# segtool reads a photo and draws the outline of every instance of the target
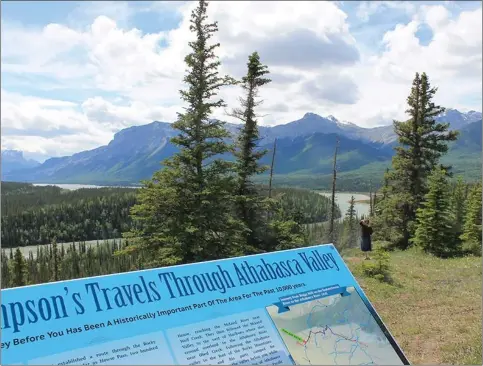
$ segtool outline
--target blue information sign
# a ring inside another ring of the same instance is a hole
[[[105,365],[182,364],[225,364],[284,364],[410,364],[379,317],[333,245],[323,245],[266,254],[67,281],[1,290],[1,364]]]

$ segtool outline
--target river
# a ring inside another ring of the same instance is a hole
[[[336,193],[336,201],[343,215],[347,212],[350,204],[349,201],[353,195],[356,201],[369,200],[369,196],[365,194],[358,193],[344,192]],[[54,185],[67,190],[75,190],[85,188],[98,188],[113,187],[111,186],[88,185],[84,184],[52,184],[34,183],[33,186],[43,186]],[[365,215],[367,216],[369,213],[369,204],[362,202],[357,202],[355,205],[355,209],[358,216]],[[329,198],[331,197],[331,192],[319,191],[317,192]],[[139,188],[135,186],[129,186],[123,187],[117,186],[115,187],[122,188]]]
[[[336,202],[344,216],[350,204],[349,201],[353,195],[356,201],[363,200],[368,200],[370,196],[359,193],[355,193],[341,192],[336,194]],[[87,188],[97,188],[110,187],[108,186],[89,185],[79,184],[34,184],[34,186],[40,186],[55,185],[63,189],[72,190]],[[369,207],[368,203],[358,202],[355,205],[355,209],[358,216],[369,214]],[[31,246],[19,247],[25,256],[29,256],[29,251],[31,251],[35,258],[36,255],[37,245]],[[86,242],[86,246],[97,245],[97,240],[96,240]],[[330,198],[332,193],[320,191],[317,193],[319,193]],[[72,243],[63,243],[67,247]],[[135,187],[125,187],[128,188],[137,188]],[[7,253],[10,249],[6,249]],[[102,243],[102,240],[98,241]]]
[[[132,186],[110,186],[106,185],[106,186],[97,185],[75,184],[57,184],[37,183],[33,183],[33,186],[40,186],[38,187],[47,186],[56,186],[62,189],[70,190],[74,190],[88,188],[92,189],[95,188],[138,188],[140,187]]]
[[[339,207],[342,215],[344,216],[348,209],[350,205],[350,200],[353,195],[356,202],[355,205],[355,209],[356,213],[359,217],[363,215],[368,216],[370,208],[368,203],[362,202],[358,202],[356,201],[369,200],[369,196],[365,194],[357,193],[343,192],[339,192],[341,193],[336,193],[335,198],[336,203]],[[318,192],[327,197],[331,198],[331,192]]]
[[[19,247],[22,253],[26,258],[29,256],[29,252],[32,252],[33,257],[36,258],[37,254],[37,245],[32,245],[34,246],[29,246]],[[88,247],[97,245],[97,241],[101,244],[105,241],[103,240],[92,240],[90,241],[86,241],[85,243],[87,248]],[[72,242],[68,243],[58,243],[58,247],[60,251],[62,245],[65,249],[69,248],[72,243]],[[115,241],[118,242],[123,240],[121,239],[109,239],[108,238],[109,242]],[[8,255],[10,251],[10,248],[4,248],[5,253]],[[75,242],[76,248],[79,248],[80,242]],[[17,248],[13,248],[14,251]],[[48,245],[47,243],[46,246]]]

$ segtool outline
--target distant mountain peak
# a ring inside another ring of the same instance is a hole
[[[23,152],[19,150],[7,149],[1,151],[1,162],[2,174],[5,172],[9,172],[25,168],[31,168],[39,166],[40,164],[39,162],[32,159],[25,159]]]
[[[318,114],[310,112],[306,112],[308,113],[305,113],[302,119],[315,119],[329,121],[337,124],[339,121],[336,117],[332,115],[328,115],[327,117],[324,117]]]
[[[2,150],[1,153],[2,158],[6,157],[10,158],[23,159],[23,152],[18,150],[10,149],[5,149],[7,150]]]
[[[319,115],[311,112],[308,112],[304,114],[303,119],[314,118],[314,117],[317,118],[323,118]]]

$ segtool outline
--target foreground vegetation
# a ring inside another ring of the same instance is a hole
[[[465,183],[460,176],[454,185],[448,179],[454,176],[452,168],[442,163],[451,143],[458,139],[458,132],[449,130],[449,123],[437,123],[434,118],[446,110],[432,101],[438,88],[431,87],[427,73],[416,73],[407,101],[407,112],[410,117],[407,121],[394,121],[394,129],[398,139],[398,143],[391,167],[384,175],[384,183],[373,213],[373,222],[377,238],[388,243],[388,248],[404,250],[416,246],[431,254],[446,258],[458,256],[470,253],[481,256],[482,229],[481,194],[482,189],[481,181],[476,183]]]
[[[479,258],[469,256],[451,259],[442,259],[426,254],[417,248],[391,252],[389,263],[391,283],[369,277],[365,274],[363,257],[358,249],[341,249],[344,259],[382,318],[412,363],[417,364],[482,364],[481,339],[482,264]],[[50,245],[39,247],[36,254],[38,259],[34,259],[33,253],[24,261],[23,270],[25,283],[40,283],[58,280],[123,272],[142,268],[143,259],[132,256],[118,256],[113,253],[129,244],[111,240],[88,248],[84,245],[80,244],[78,249],[59,249],[56,261],[54,254],[56,250]],[[7,250],[2,257],[1,269],[2,287],[19,279],[15,277],[15,263],[18,259],[14,251]]]
[[[482,348],[481,344],[482,332],[481,322],[482,302],[482,265],[481,258],[469,257],[442,259],[426,254],[415,248],[405,251],[396,251],[391,253],[390,266],[393,283],[389,284],[366,276],[363,271],[363,258],[358,250],[348,250],[343,253],[344,259],[389,329],[412,364],[461,364],[482,365]]]

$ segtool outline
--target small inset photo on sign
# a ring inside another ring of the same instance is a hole
[[[373,314],[354,287],[349,287],[344,295],[337,294],[293,305],[281,310],[279,306],[273,305],[266,308],[279,333],[296,364],[303,365],[327,365],[331,364],[360,365],[376,364],[389,365],[400,365],[404,364],[397,352],[397,344],[391,338],[381,321]]]

